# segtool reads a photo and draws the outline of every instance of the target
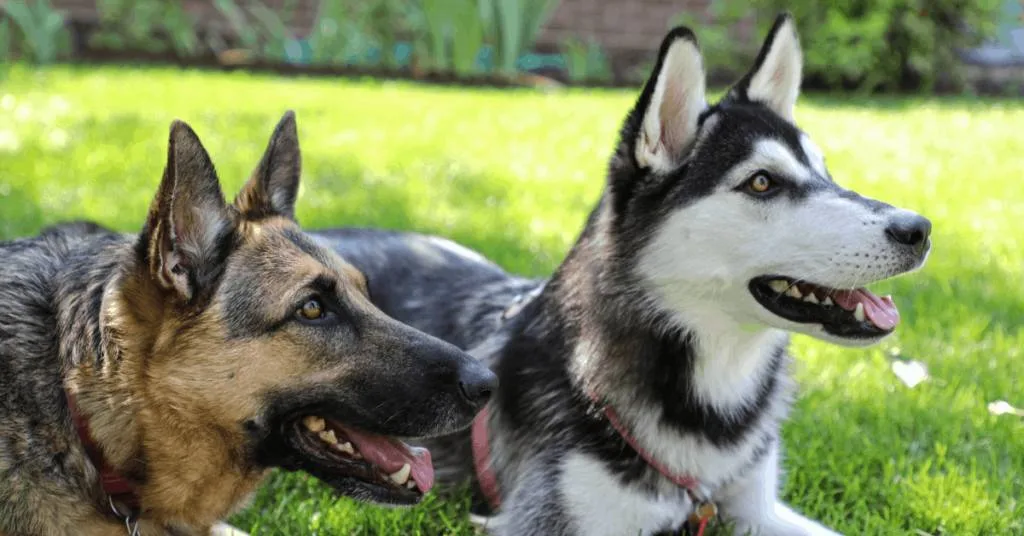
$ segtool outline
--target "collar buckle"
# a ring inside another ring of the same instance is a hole
[[[139,536],[140,532],[138,515],[137,511],[131,509],[124,505],[114,501],[112,497],[108,496],[108,500],[111,510],[116,517],[124,520],[127,536]]]

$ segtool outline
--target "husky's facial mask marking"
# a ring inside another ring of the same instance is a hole
[[[793,123],[802,62],[799,43],[790,19],[780,18],[753,67],[721,101],[709,107],[705,100],[703,63],[692,33],[677,29],[664,44],[660,62],[623,131],[628,147],[621,147],[612,167],[611,185],[618,226],[636,228],[639,245],[634,270],[669,312],[723,309],[736,322],[801,332],[842,344],[871,343],[891,333],[900,319],[892,299],[875,295],[861,286],[921,267],[930,247],[930,223],[920,215],[860,196],[833,183],[820,150]],[[650,239],[640,229],[657,229]]]

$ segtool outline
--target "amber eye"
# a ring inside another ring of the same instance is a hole
[[[311,299],[307,301],[299,308],[298,313],[301,317],[307,320],[318,320],[323,316],[324,312],[321,303],[315,299]]]
[[[765,173],[759,173],[748,181],[748,189],[755,193],[762,194],[771,190],[774,185],[773,181]]]

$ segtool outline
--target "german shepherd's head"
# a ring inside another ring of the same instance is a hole
[[[428,451],[407,446],[396,437],[420,437],[449,433],[466,426],[496,386],[495,375],[457,348],[391,319],[371,304],[364,275],[301,231],[293,215],[299,185],[300,155],[294,115],[289,112],[280,121],[254,174],[231,205],[225,201],[212,162],[194,132],[182,121],[172,124],[166,170],[128,269],[121,275],[114,299],[104,299],[103,323],[106,336],[117,342],[137,406],[134,426],[145,467],[144,494],[200,495],[180,507],[191,510],[213,495],[244,496],[270,467],[307,471],[348,497],[394,504],[415,504],[432,485],[433,471]]]

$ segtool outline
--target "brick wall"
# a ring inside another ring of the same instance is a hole
[[[676,17],[684,11],[706,12],[711,0],[561,0],[552,15],[539,39],[540,45],[558,45],[568,37],[595,38],[606,50],[637,52],[654,50]]]
[[[647,63],[653,61],[653,53],[669,28],[681,12],[706,13],[711,0],[561,0],[538,38],[538,47],[545,50],[557,50],[565,40],[572,38],[587,40],[592,39],[599,43],[608,55],[617,79],[632,78],[635,70],[646,71]]]

